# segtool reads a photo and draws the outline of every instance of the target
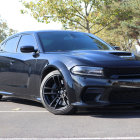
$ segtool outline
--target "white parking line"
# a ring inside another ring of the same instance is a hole
[[[140,140],[140,137],[94,137],[92,138],[0,138],[0,140]]]
[[[0,111],[0,113],[16,113],[14,112],[19,113],[42,113],[43,112],[48,113],[50,111]]]

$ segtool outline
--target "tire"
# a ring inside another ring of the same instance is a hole
[[[0,100],[1,100],[3,96],[1,94],[0,96]]]
[[[50,112],[56,115],[61,115],[72,114],[76,111],[74,107],[73,106],[69,104],[69,100],[67,94],[65,86],[65,83],[63,78],[61,74],[58,70],[56,70],[51,72],[43,79],[43,80],[41,84],[40,91],[40,96],[43,104],[46,109]]]

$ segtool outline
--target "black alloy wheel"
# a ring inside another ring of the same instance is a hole
[[[70,114],[74,113],[75,109],[74,107],[70,105],[65,85],[64,80],[61,74],[58,70],[55,70],[47,75],[42,82],[40,90],[40,94],[42,102],[46,109],[54,114],[59,115]]]

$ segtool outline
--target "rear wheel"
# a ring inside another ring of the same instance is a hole
[[[52,113],[58,115],[71,114],[75,112],[75,108],[69,104],[69,98],[68,98],[66,89],[65,85],[64,80],[61,74],[58,70],[54,70],[56,71],[51,72],[46,76],[42,82],[40,90],[40,94],[42,102],[45,108]]]
[[[3,96],[1,94],[0,96],[0,100],[1,100]]]

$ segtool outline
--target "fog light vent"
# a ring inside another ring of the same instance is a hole
[[[85,103],[93,103],[99,95],[101,95],[104,91],[104,89],[102,88],[88,88],[83,92],[82,99]]]

